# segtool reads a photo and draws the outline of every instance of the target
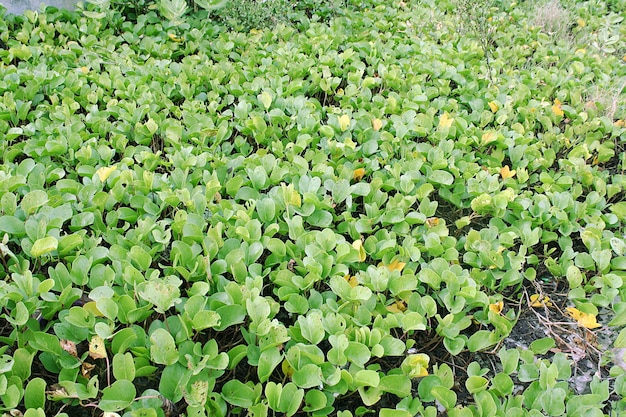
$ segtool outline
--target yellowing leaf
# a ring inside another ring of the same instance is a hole
[[[372,126],[375,131],[379,131],[382,127],[382,122],[380,119],[376,118],[375,117],[372,121]]]
[[[430,359],[428,355],[421,353],[416,354],[411,354],[407,356],[401,364],[401,368],[404,374],[412,378],[424,377],[428,375],[428,365]]]
[[[398,260],[394,260],[393,262],[388,265],[385,265],[381,263],[377,266],[386,266],[391,272],[396,271],[396,270],[401,272],[404,267],[405,267],[406,263],[402,262],[401,262]]]
[[[398,300],[393,303],[393,304],[386,306],[387,311],[391,312],[392,313],[399,313],[404,312],[407,308],[406,304],[403,300]]]
[[[563,110],[561,108],[561,104],[560,100],[556,99],[554,100],[554,104],[551,108],[553,113],[558,116],[563,116],[564,114]]]
[[[117,169],[117,165],[114,165],[110,167],[103,167],[99,168],[96,172],[101,182],[104,182],[111,174],[113,172]]]
[[[450,128],[454,120],[454,119],[449,116],[448,112],[444,112],[444,113],[440,118],[439,123],[439,127],[444,128]]]
[[[258,96],[259,100],[263,105],[266,110],[268,110],[273,100],[272,96],[266,91],[264,91]]]
[[[500,174],[503,180],[508,179],[506,178],[511,178],[515,176],[516,172],[515,170],[510,170],[509,166],[507,165],[506,165],[500,169]]]
[[[339,120],[339,126],[341,131],[343,132],[347,130],[350,126],[350,118],[349,116],[344,114],[345,115],[340,116],[338,120]]]
[[[619,119],[614,122],[614,126],[619,127],[624,127],[626,123],[625,122],[623,119]]]
[[[550,300],[549,297],[543,295],[537,294],[532,294],[530,297],[530,303],[531,307],[541,308],[542,307],[552,307],[553,305]]]
[[[358,285],[358,281],[356,277],[355,276],[345,275],[344,278],[352,288],[356,287]]]
[[[503,304],[504,305],[502,301],[498,301],[500,302],[494,303],[489,305],[489,310],[494,313],[496,314],[500,314],[503,308]]]
[[[358,168],[353,171],[353,179],[356,181],[360,181],[364,176],[366,172],[364,168]]]
[[[492,112],[495,113],[499,110],[499,108],[498,104],[494,101],[490,101],[488,104]]]
[[[577,21],[578,26],[582,28],[586,26],[586,23],[584,19],[580,18],[578,18]]]
[[[83,309],[90,312],[96,317],[102,317],[104,316],[97,307],[95,302],[93,301],[89,301],[91,302],[88,302],[83,305]]]
[[[566,309],[570,316],[576,320],[579,326],[581,326],[590,329],[601,327],[601,325],[597,322],[596,315],[583,312],[573,307],[568,307]]]
[[[294,373],[294,369],[289,363],[286,359],[284,359],[281,365],[282,370],[284,375],[290,378],[293,374]]]
[[[366,257],[366,253],[361,240],[357,240],[352,243],[352,245],[359,253],[359,261],[361,262],[365,261]]]
[[[293,205],[297,207],[301,207],[301,197],[298,191],[294,188],[293,184],[287,185],[283,183],[281,185],[283,194],[283,198],[286,205]]]
[[[440,220],[438,217],[431,217],[426,219],[426,223],[429,228],[435,227],[439,224]]]
[[[483,146],[488,144],[496,140],[497,138],[497,134],[495,131],[492,130],[484,132],[481,138],[481,143]]]
[[[169,33],[168,36],[171,41],[179,43],[183,42],[185,40],[184,37],[178,37],[173,33]]]
[[[89,72],[89,68],[85,66],[83,66],[80,68],[82,73],[85,74],[87,74]]]
[[[89,345],[89,356],[95,359],[99,359],[106,358],[107,356],[104,340],[98,335],[94,335],[91,339]]]

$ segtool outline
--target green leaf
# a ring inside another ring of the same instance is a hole
[[[391,393],[401,398],[409,396],[411,392],[411,381],[409,377],[404,375],[386,375],[381,378],[379,386],[383,391]]]
[[[48,196],[46,192],[42,190],[35,190],[26,194],[21,201],[20,206],[24,211],[28,215],[34,213],[36,209],[44,205],[49,201]]]
[[[624,201],[613,204],[609,207],[612,213],[616,215],[619,219],[621,221],[626,221],[626,201],[625,203]]]
[[[319,366],[315,364],[307,364],[302,367],[294,372],[292,376],[293,382],[298,386],[302,388],[312,388],[318,386],[322,383],[322,374],[321,370]]]
[[[187,9],[187,4],[185,0],[160,0],[160,10],[164,17],[169,20],[175,23],[186,13]]]
[[[433,170],[428,177],[429,181],[433,182],[437,184],[448,185],[452,185],[454,181],[454,176],[450,173],[446,171],[440,170]]]
[[[150,336],[150,356],[153,361],[158,364],[171,365],[177,362],[179,358],[179,356],[174,339],[170,333],[166,329],[158,328]]]
[[[471,352],[475,352],[486,349],[491,346],[495,345],[498,341],[498,339],[492,331],[486,330],[479,330],[470,337],[467,342],[467,347]]]
[[[46,382],[41,378],[32,378],[28,383],[25,390],[24,395],[24,406],[28,409],[44,408],[46,400],[45,394],[46,388]]]
[[[140,284],[137,288],[138,295],[145,300],[155,305],[155,310],[163,315],[167,309],[169,309],[180,302],[180,287],[183,283],[178,277],[169,275],[163,279],[154,278]]]
[[[47,237],[36,240],[32,246],[30,252],[33,257],[39,257],[49,253],[56,250],[58,246],[58,242],[56,238],[52,236],[47,236]]]
[[[198,5],[204,9],[209,11],[218,9],[223,7],[227,4],[227,0],[194,0],[194,3]]]
[[[316,311],[311,311],[305,316],[298,316],[298,323],[300,326],[300,330],[303,337],[308,340],[311,344],[316,345],[320,343],[323,339],[325,335],[324,329],[322,325],[322,316],[319,311],[315,310]]]
[[[136,390],[134,384],[127,380],[117,380],[108,387],[104,388],[102,392],[102,397],[98,403],[98,408],[106,412],[115,412],[124,410],[132,404],[136,394]]]
[[[128,353],[116,353],[113,357],[113,374],[116,380],[124,380],[133,381],[135,377],[135,367],[132,355]]]
[[[258,365],[257,372],[260,382],[264,382],[268,380],[275,368],[279,365],[283,358],[283,354],[281,352],[278,347],[272,347],[261,352],[258,361]]]
[[[205,329],[215,327],[220,325],[221,321],[221,317],[217,312],[208,310],[202,310],[194,315],[193,320],[193,328],[197,331],[201,331]]]
[[[542,394],[540,398],[540,402],[542,407],[547,414],[551,416],[558,416],[562,415],[565,411],[565,401],[567,393],[563,388],[555,388],[549,389]]]
[[[551,349],[555,346],[555,342],[552,338],[546,337],[533,341],[530,346],[530,350],[536,354],[545,354]]]
[[[259,322],[264,319],[268,318],[270,314],[270,306],[268,301],[263,297],[258,296],[251,300],[250,299],[246,300],[246,306],[248,314],[253,322]]]
[[[226,382],[222,388],[221,394],[225,401],[232,405],[245,408],[249,408],[254,404],[255,394],[254,389],[248,385],[243,383],[237,379]]]
[[[442,406],[448,410],[454,408],[457,400],[457,396],[455,392],[442,386],[436,386],[432,388],[432,394],[434,398],[440,402]]]
[[[474,394],[478,392],[483,391],[488,387],[489,382],[485,377],[473,375],[468,378],[465,383],[466,388],[470,394]]]
[[[357,386],[361,386],[378,387],[380,382],[380,378],[377,372],[372,370],[361,370],[356,372],[354,376],[354,382]]]
[[[45,352],[51,353],[55,355],[61,355],[61,348],[59,339],[54,335],[43,332],[34,332],[31,337],[29,341],[30,346],[35,349]]]
[[[404,410],[398,410],[394,409],[382,408],[380,411],[379,416],[382,417],[412,417],[414,414],[408,411]]]
[[[23,220],[21,220],[14,216],[5,215],[0,217],[0,232],[7,233],[11,235],[22,236],[25,234],[25,224]]]
[[[293,383],[289,382],[283,388],[280,400],[279,408],[285,413],[287,417],[293,416],[300,408],[302,401],[304,397],[304,390],[299,388]]]

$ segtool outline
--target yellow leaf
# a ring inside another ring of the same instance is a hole
[[[435,227],[439,224],[440,220],[438,217],[431,217],[426,219],[426,223],[429,228]]]
[[[504,302],[500,301],[496,303],[494,303],[489,305],[489,310],[494,313],[496,314],[500,314],[503,308],[503,303]]]
[[[99,359],[106,358],[107,356],[104,340],[98,335],[94,335],[91,339],[89,345],[89,356],[95,359]]]
[[[552,307],[553,305],[550,300],[549,297],[538,294],[532,294],[530,297],[530,303],[531,307],[537,307],[535,308],[546,307]]]
[[[364,168],[358,168],[353,171],[353,179],[356,181],[360,181],[364,176],[366,172]]]
[[[439,127],[444,128],[450,128],[454,120],[455,119],[450,117],[447,111],[440,117],[439,123]]]
[[[340,116],[338,120],[339,120],[339,126],[342,132],[346,131],[350,126],[350,118],[349,116],[344,114],[345,115]]]
[[[386,306],[387,311],[391,312],[392,313],[399,313],[404,312],[407,308],[406,304],[403,300],[398,300],[393,303],[393,304]]]
[[[553,113],[558,116],[563,116],[564,114],[563,110],[561,108],[561,104],[560,100],[556,99],[554,100],[554,104],[551,108]]]
[[[488,104],[492,112],[495,113],[499,110],[499,108],[498,104],[494,101],[490,101]]]
[[[625,121],[623,119],[619,119],[614,122],[614,126],[619,127],[624,127],[625,125]]]
[[[97,170],[96,173],[100,179],[101,182],[104,182],[111,174],[113,172],[117,169],[117,165],[114,165],[110,167],[102,167]]]
[[[355,276],[345,275],[344,278],[352,288],[356,287],[358,285],[358,281],[356,277]]]
[[[361,262],[365,261],[366,257],[366,253],[361,240],[357,240],[352,243],[352,245],[359,253],[359,261]]]
[[[380,119],[376,118],[372,120],[372,126],[375,131],[379,131],[382,127],[382,122]]]
[[[582,28],[586,26],[586,23],[584,19],[580,18],[578,18],[577,21],[578,26]]]
[[[388,265],[380,264],[378,265],[381,266],[386,266],[391,272],[396,271],[396,270],[401,272],[404,267],[405,267],[406,263],[398,261],[399,260],[394,260],[393,262]]]
[[[515,170],[510,170],[509,166],[507,165],[506,165],[500,169],[500,174],[503,180],[508,179],[506,178],[511,178],[515,176],[516,172]]]
[[[583,312],[573,307],[568,307],[566,309],[570,316],[576,320],[579,326],[584,327],[590,329],[601,327],[601,325],[597,322],[596,315]]]
[[[84,66],[80,68],[82,73],[85,74],[87,74],[89,72],[89,68],[85,66]]]
[[[168,36],[171,41],[179,43],[183,42],[185,40],[184,37],[178,37],[174,34],[173,33],[169,33]]]

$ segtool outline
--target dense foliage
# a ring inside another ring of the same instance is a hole
[[[346,10],[313,0],[275,27],[248,29],[246,10],[235,24],[192,7],[172,20],[140,1],[110,6],[90,4],[77,13],[59,10],[0,17],[0,243],[0,342],[0,408],[25,417],[98,415],[135,417],[252,415],[349,416],[376,413],[384,417],[423,416],[618,416],[626,414],[626,325],[625,152],[626,26],[623,19],[624,1],[507,2],[425,1],[351,3]],[[535,316],[535,333],[514,336],[524,314]],[[597,368],[587,380],[581,379],[580,368],[590,359]]]

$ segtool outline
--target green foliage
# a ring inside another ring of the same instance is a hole
[[[534,24],[527,4],[481,2],[458,17],[459,2],[367,2],[344,14],[336,3],[135,1],[92,0],[78,14],[55,10],[0,18],[0,67],[4,75],[0,87],[0,316],[0,410],[36,417],[82,407],[125,416],[165,416],[176,404],[185,415],[339,415],[425,416],[566,415],[600,415],[608,409],[625,412],[624,343],[626,258],[624,187],[624,104],[616,93],[614,112],[587,99],[594,85],[608,92],[623,71],[624,36],[619,15],[596,1],[563,4],[574,23],[566,28],[573,44]],[[595,359],[599,375],[590,381],[578,378],[583,359]],[[524,313],[547,332],[518,335]],[[462,19],[487,25],[457,30]]]
[[[238,31],[247,32],[253,29],[263,29],[273,27],[280,23],[288,21],[292,7],[291,3],[286,0],[267,0],[262,2],[255,0],[241,0],[239,1],[228,1],[225,5],[219,12],[219,19],[233,29]]]

